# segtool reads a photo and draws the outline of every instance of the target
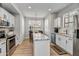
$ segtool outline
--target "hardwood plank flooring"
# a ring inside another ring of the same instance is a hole
[[[21,44],[17,47],[15,51],[12,55],[13,56],[32,56],[33,52],[32,49],[33,51],[32,47],[32,43],[28,40],[30,39],[26,39],[21,43],[23,44]],[[50,52],[51,56],[71,56],[68,54],[58,55],[51,47]]]
[[[26,39],[22,42],[22,44],[17,47],[15,51],[12,55],[13,56],[32,56],[32,43],[28,41],[30,40]]]

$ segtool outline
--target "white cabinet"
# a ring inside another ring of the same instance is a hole
[[[61,18],[59,17],[57,18],[58,24],[59,29],[61,26]]]
[[[54,27],[58,27],[57,21],[58,22],[56,18],[54,21]]]
[[[61,36],[61,49],[62,47],[65,51],[66,47],[66,38],[63,36]]]
[[[0,56],[6,56],[6,41],[2,41],[4,42],[0,42]]]
[[[33,55],[36,56],[50,56],[50,41],[49,37],[43,34],[39,33],[33,33]]]
[[[50,41],[48,40],[41,41],[43,40],[39,41],[34,41],[34,45],[33,43],[34,47],[33,45],[34,51],[34,56],[50,56]]]
[[[56,35],[56,44],[59,46],[72,55],[73,55],[73,39],[65,36],[60,35]]]
[[[2,20],[7,21],[8,19],[8,12],[4,9],[0,7],[0,18],[1,16]]]
[[[61,42],[61,40],[59,35],[56,35],[56,44],[60,46],[61,44],[60,40]]]
[[[14,16],[7,12],[8,16],[8,20],[6,20],[10,23],[10,27],[14,27]]]
[[[69,51],[67,52],[73,55],[73,40],[72,39],[68,39],[67,41],[66,48],[67,46],[66,51]]]
[[[61,18],[59,17],[55,19],[54,22],[54,27],[56,27],[60,28],[61,26]]]
[[[5,12],[3,8],[0,7],[0,17],[4,18],[3,17]]]
[[[65,42],[66,44],[66,40],[65,37],[60,35],[56,35],[56,44],[60,46],[61,48],[65,49],[66,47],[64,46],[66,46]]]
[[[10,27],[14,26],[14,16],[4,9],[0,7],[0,18],[1,16],[2,20],[7,21],[10,23]]]
[[[10,24],[10,27],[14,27],[15,23],[14,22],[14,16],[12,14],[8,13],[8,20]]]

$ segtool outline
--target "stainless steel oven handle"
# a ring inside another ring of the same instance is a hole
[[[13,38],[7,39],[10,40],[14,38],[16,37],[11,37]]]

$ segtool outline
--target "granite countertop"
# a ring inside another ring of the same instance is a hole
[[[41,41],[45,40],[49,40],[48,36],[44,35],[46,34],[38,33],[33,33],[33,40],[38,40],[36,41],[40,40],[38,41],[43,40]]]
[[[56,34],[67,37],[72,38],[74,38],[68,35],[69,34],[62,33],[56,33]]]

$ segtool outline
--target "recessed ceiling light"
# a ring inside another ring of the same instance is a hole
[[[33,7],[29,6],[27,7],[30,9]]]
[[[49,8],[48,11],[51,11],[51,8]]]

